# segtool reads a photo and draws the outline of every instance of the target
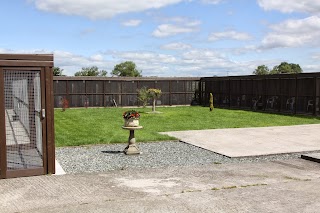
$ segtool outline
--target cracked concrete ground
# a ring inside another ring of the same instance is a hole
[[[70,174],[59,176],[50,175],[0,180],[0,212],[87,212],[229,212],[319,212],[320,206],[320,164],[302,159],[293,160],[252,163],[217,164],[189,167],[173,167],[158,169],[124,170],[94,174]]]

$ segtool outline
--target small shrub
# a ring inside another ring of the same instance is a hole
[[[138,100],[142,102],[143,107],[145,108],[150,98],[151,98],[147,88],[146,87],[142,87],[142,88],[137,90],[138,94]]]
[[[156,100],[161,97],[162,91],[159,89],[152,88],[148,89],[149,96],[153,99],[153,104],[152,111],[155,112],[156,110],[155,111],[156,104]]]
[[[68,107],[69,109],[69,103],[66,97],[63,97],[61,100],[61,104],[60,102],[63,113]]]
[[[213,97],[212,93],[210,93],[210,97],[209,101],[210,105],[210,111],[213,111],[214,106],[213,105]]]

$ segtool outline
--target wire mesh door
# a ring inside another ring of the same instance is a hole
[[[22,173],[16,176],[24,176],[23,172],[32,173],[32,169],[37,173],[43,173],[44,161],[43,132],[42,121],[44,117],[44,111],[42,111],[41,80],[41,70],[4,70],[4,83],[5,117],[6,147],[6,156],[7,164],[6,168],[8,173],[17,171]]]

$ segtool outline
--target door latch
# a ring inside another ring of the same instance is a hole
[[[46,115],[45,110],[46,109],[42,109],[41,111],[42,119],[44,119]]]

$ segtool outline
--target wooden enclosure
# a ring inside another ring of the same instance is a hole
[[[213,77],[208,77],[200,79],[201,101],[202,105],[207,105],[209,100],[209,94],[212,93],[214,97],[214,105],[223,108],[234,108],[273,112],[277,113],[302,114],[319,115],[320,99],[320,73],[303,73],[301,74],[286,74],[274,75],[252,76]]]
[[[53,54],[0,54],[0,178],[7,178],[38,175],[44,174],[55,173],[55,156],[54,133],[53,89]]]

